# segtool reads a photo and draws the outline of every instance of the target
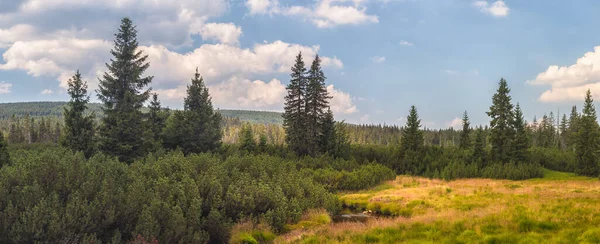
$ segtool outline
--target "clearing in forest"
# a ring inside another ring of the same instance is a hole
[[[519,243],[600,243],[600,181],[594,178],[580,177],[571,174],[545,170],[545,178],[520,181],[481,179],[467,179],[451,181],[435,180],[417,177],[402,176],[370,190],[340,194],[340,198],[346,206],[362,210],[369,210],[382,216],[363,223],[341,222],[296,230],[278,238],[276,242],[319,243]]]

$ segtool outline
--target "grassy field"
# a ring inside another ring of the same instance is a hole
[[[275,239],[275,243],[520,243],[600,243],[600,181],[567,173],[545,171],[545,178],[522,181],[479,179],[470,179],[451,181],[433,180],[417,177],[403,176],[367,191],[340,194],[340,199],[348,206],[388,216],[374,219],[365,223],[335,223],[318,225],[296,230]]]

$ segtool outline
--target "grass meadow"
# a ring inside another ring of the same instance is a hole
[[[287,233],[276,238],[273,242],[280,243],[600,243],[600,181],[596,178],[579,177],[572,174],[546,170],[544,178],[520,181],[481,179],[467,179],[447,181],[408,176],[399,176],[394,180],[365,191],[340,193],[339,196],[345,206],[359,210],[368,211],[380,216],[365,223],[318,221],[323,215],[313,214],[306,217],[307,226],[295,226]]]

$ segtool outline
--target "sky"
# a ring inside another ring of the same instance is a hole
[[[197,68],[208,86],[215,108],[282,111],[291,66],[300,51],[308,65],[317,53],[322,57],[328,92],[333,96],[330,103],[336,118],[350,123],[403,125],[411,105],[417,106],[424,127],[433,128],[459,127],[463,112],[467,111],[473,124],[488,124],[490,119],[486,115],[499,80],[503,77],[508,81],[514,103],[519,103],[528,121],[550,112],[568,114],[573,104],[581,107],[586,90],[590,88],[595,99],[600,99],[600,34],[595,34],[600,18],[600,3],[595,0],[564,1],[556,0],[274,0],[0,0],[0,102],[43,101],[65,101],[69,99],[66,90],[68,80],[78,69],[89,84],[92,101],[98,101],[95,92],[98,81],[111,57],[109,51],[121,18],[129,16],[137,27],[140,47],[148,56],[150,67],[145,74],[153,76],[152,88],[167,107],[181,108],[186,87]]]

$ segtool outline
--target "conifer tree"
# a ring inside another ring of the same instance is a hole
[[[459,147],[462,149],[469,149],[471,146],[471,136],[470,138],[471,131],[470,124],[467,112],[466,110],[463,115],[462,124],[462,130],[460,136],[460,142]]]
[[[402,134],[402,151],[407,151],[409,150],[417,152],[422,150],[424,143],[423,133],[420,128],[421,126],[416,107],[413,105],[411,108],[407,117],[407,122]]]
[[[324,124],[329,106],[329,101],[330,97],[325,86],[325,80],[326,78],[321,68],[321,60],[317,54],[308,72],[307,78],[305,111],[307,120],[306,121],[306,130],[308,131],[308,135],[307,139],[309,154],[314,156],[318,151],[323,152],[322,148],[320,148],[320,142],[321,136],[324,132],[324,127],[331,126],[333,124],[326,125]]]
[[[321,152],[333,154],[334,150],[335,152],[336,138],[335,123],[332,111],[328,109],[322,122],[321,123],[322,134],[320,135],[319,146]]]
[[[559,128],[560,133],[559,138],[559,147],[563,150],[565,150],[567,145],[567,140],[569,131],[568,130],[568,123],[567,119],[566,114],[563,114],[560,125],[560,130]]]
[[[164,111],[158,98],[158,94],[152,94],[152,99],[150,103],[148,117],[148,123],[149,123],[148,127],[152,133],[154,141],[159,144],[162,142],[162,131],[164,128],[168,113]]]
[[[486,150],[485,152],[486,143],[485,134],[483,129],[481,126],[477,128],[475,138],[475,142],[473,150],[473,162],[477,164],[481,169],[485,166],[486,156]]]
[[[197,69],[190,85],[187,86],[187,95],[184,101],[184,111],[179,113],[175,112],[172,123],[168,123],[164,133],[165,137],[165,146],[172,149],[180,147],[185,154],[206,152],[214,150],[220,147],[222,138],[221,123],[222,118],[219,112],[214,111],[210,95],[208,89],[205,84]]]
[[[99,148],[107,154],[117,156],[121,161],[130,162],[146,154],[149,149],[145,147],[147,138],[143,136],[146,130],[141,109],[149,97],[151,90],[145,88],[152,82],[153,76],[142,76],[150,64],[146,62],[148,56],[138,49],[137,30],[130,19],[124,18],[115,37],[114,46],[111,52],[113,58],[107,66],[108,70],[99,81],[98,97],[103,103],[102,109],[104,114],[99,132],[100,138]]]
[[[252,129],[249,125],[245,125],[240,132],[240,149],[247,152],[254,152],[256,148],[256,143]]]
[[[331,155],[336,158],[341,158],[348,159],[350,156],[350,144],[348,136],[346,123],[342,122],[335,122],[334,129],[334,133],[335,135],[333,141],[334,142],[333,151]],[[332,113],[327,113],[330,114]]]
[[[308,146],[308,140],[309,134],[306,128],[307,121],[305,108],[306,102],[306,91],[307,81],[305,64],[302,58],[302,54],[300,52],[296,57],[295,63],[291,70],[291,78],[290,82],[286,88],[287,94],[285,97],[285,102],[283,118],[284,120],[284,126],[286,133],[286,142],[290,149],[300,155],[306,155],[309,153]]]
[[[580,118],[580,116],[577,110],[577,106],[573,106],[569,117],[568,128],[568,134],[567,141],[568,147],[574,149],[577,142],[577,135],[579,130],[578,126],[578,122]]]
[[[267,146],[268,140],[267,136],[263,133],[262,133],[259,138],[258,149],[259,152],[262,153],[263,153],[267,151]]]
[[[526,162],[528,158],[527,154],[530,146],[529,139],[527,135],[526,126],[526,122],[523,116],[522,109],[521,111],[520,107],[518,103],[517,104],[514,111],[514,117],[512,126],[515,130],[513,142],[511,143],[512,147],[511,157],[514,162]]]
[[[64,122],[64,132],[60,138],[60,142],[61,146],[68,148],[74,151],[80,151],[84,153],[86,157],[90,157],[95,152],[94,136],[95,132],[94,123],[94,115],[86,115],[84,114],[87,108],[87,104],[89,103],[89,96],[87,92],[87,83],[81,79],[81,75],[78,70],[75,75],[68,81],[68,93],[71,98],[63,112]]]
[[[6,165],[10,164],[10,156],[8,151],[7,144],[3,133],[0,129],[0,168]]]
[[[536,116],[534,116],[532,123],[532,125],[528,128],[530,129],[529,132],[532,139],[532,145],[535,147],[539,145],[538,129],[539,125]]]
[[[577,159],[577,164],[576,173],[583,175],[595,177],[599,177],[598,159],[600,148],[600,130],[598,125],[596,112],[591,95],[591,91],[588,89],[586,93],[585,101],[583,111],[581,117],[578,122],[579,132],[578,130],[576,149]]]
[[[490,141],[492,150],[491,153],[492,159],[501,162],[507,162],[510,160],[511,142],[515,130],[512,127],[514,115],[513,114],[513,106],[511,102],[510,91],[506,80],[502,78],[499,83],[499,86],[496,93],[493,97],[492,105],[489,112],[486,113],[491,117],[490,126]]]

